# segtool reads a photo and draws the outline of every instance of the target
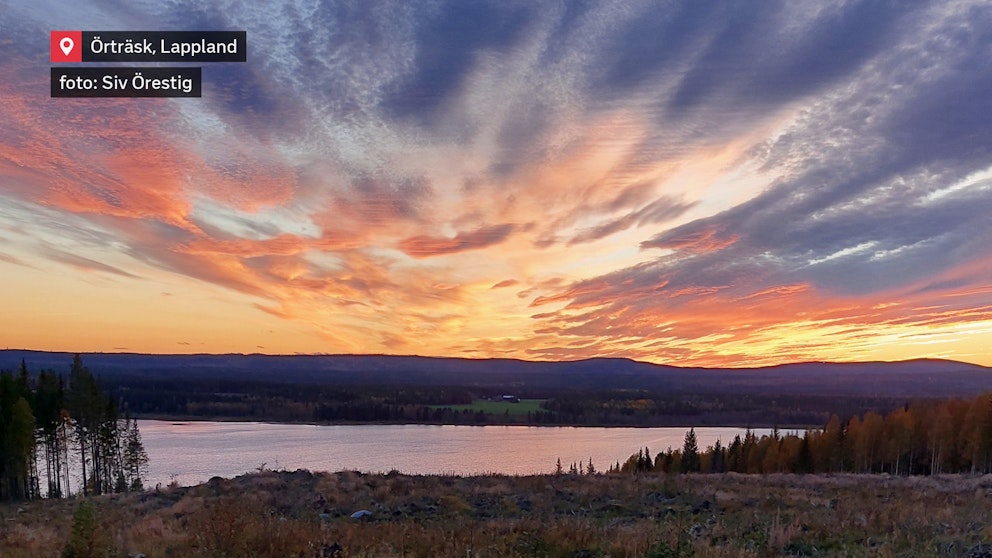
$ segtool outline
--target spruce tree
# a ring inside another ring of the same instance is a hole
[[[83,500],[74,513],[70,536],[62,552],[62,558],[101,558],[111,555],[111,546],[109,538],[99,522],[95,508],[91,502]]]
[[[33,496],[32,468],[34,457],[34,436],[35,420],[27,399],[31,395],[26,392],[26,386],[7,372],[2,372],[0,376],[0,499],[23,499]]]
[[[137,421],[126,416],[125,421],[122,458],[124,474],[127,482],[127,490],[138,491],[143,490],[143,478],[146,473],[149,459],[143,445]]]
[[[710,468],[712,473],[721,473],[725,472],[725,453],[720,440],[718,438],[712,448],[712,458]]]
[[[700,471],[700,459],[697,438],[693,427],[685,436],[682,453],[681,468],[681,473],[696,472]]]

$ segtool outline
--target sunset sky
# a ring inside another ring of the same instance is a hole
[[[177,353],[376,353],[547,360],[616,356],[676,365],[747,366],[814,360],[894,360],[938,356],[992,366],[992,5],[986,2],[645,2],[513,1],[349,2],[122,2],[0,1],[0,348]],[[248,63],[204,64],[201,99],[49,99],[49,31],[54,30],[247,30]]]

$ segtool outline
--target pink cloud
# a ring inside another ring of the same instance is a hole
[[[512,224],[502,224],[478,228],[473,231],[460,233],[453,237],[442,237],[421,235],[407,238],[399,242],[400,249],[412,257],[421,258],[452,254],[461,252],[486,248],[501,243],[506,240],[516,227]]]

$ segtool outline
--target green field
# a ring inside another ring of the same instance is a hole
[[[517,403],[500,401],[480,400],[475,400],[472,404],[466,405],[445,405],[431,406],[434,408],[440,408],[447,407],[456,412],[460,412],[467,410],[474,413],[481,411],[487,414],[502,415],[507,413],[511,416],[524,415],[542,410],[540,406],[546,399],[522,399]]]

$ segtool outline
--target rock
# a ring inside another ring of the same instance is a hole
[[[360,510],[353,513],[350,517],[353,519],[364,519],[370,517],[373,513],[368,510]]]

